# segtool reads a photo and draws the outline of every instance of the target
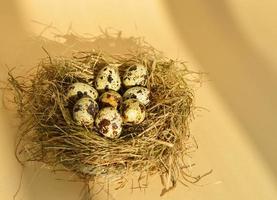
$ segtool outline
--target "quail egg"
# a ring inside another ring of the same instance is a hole
[[[136,64],[134,65],[129,67],[126,71],[123,77],[123,83],[126,87],[137,86],[146,86],[147,82],[148,72],[146,67],[140,64]]]
[[[95,85],[97,90],[102,90],[100,91],[107,90],[112,90],[117,91],[119,90],[121,85],[121,81],[118,70],[116,67],[112,66],[106,66],[100,70],[96,78],[96,80]]]
[[[97,114],[98,110],[99,110],[98,105],[92,98],[88,97],[84,97],[77,101],[73,108],[73,118],[77,125],[83,125],[88,126],[93,124],[95,115]]]
[[[138,100],[134,99],[129,99],[124,101],[121,107],[122,116],[123,120],[124,123],[129,124],[138,124],[142,122],[145,118],[146,113],[144,105],[139,102]]]
[[[147,88],[139,86],[134,87],[130,88],[123,94],[123,98],[126,99],[136,99],[141,103],[144,105],[146,105],[150,102],[149,98],[150,92]]]
[[[97,115],[95,121],[96,126],[101,134],[102,134],[106,137],[111,138],[117,138],[120,136],[122,129],[122,119],[120,115],[116,109],[112,107],[106,107],[102,109],[101,109]]]
[[[100,103],[104,106],[111,106],[115,108],[117,108],[120,104],[122,102],[122,98],[120,94],[112,90],[110,90],[106,92],[101,95],[99,99]]]
[[[98,95],[98,93],[96,89],[89,85],[84,83],[77,82],[69,86],[68,89],[66,96],[67,101],[68,100],[71,100],[76,101],[84,96],[87,96],[93,99],[93,100],[97,99]]]

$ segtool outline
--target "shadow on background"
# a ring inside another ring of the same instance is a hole
[[[273,64],[263,57],[259,53],[243,35],[234,21],[224,1],[220,0],[213,0],[205,2],[201,0],[188,0],[186,1],[172,0],[166,1],[166,7],[170,15],[172,21],[179,35],[185,44],[190,49],[205,71],[209,72],[216,88],[237,117],[239,121],[249,133],[248,137],[252,139],[274,173],[276,179],[277,171],[277,158],[276,154],[277,150],[276,142],[277,124],[276,118],[277,112],[277,94],[276,90],[277,84],[277,75],[271,71]]]

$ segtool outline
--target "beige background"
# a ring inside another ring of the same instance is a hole
[[[74,40],[64,46],[59,44],[60,40],[53,34],[64,34],[68,32],[73,32],[89,37],[100,34],[100,28],[112,27],[123,31],[123,36],[144,36],[146,40],[170,57],[188,60],[190,65],[196,69],[209,72],[211,80],[197,90],[197,104],[210,110],[195,113],[197,117],[192,126],[192,131],[197,137],[200,149],[194,156],[198,164],[196,171],[203,172],[212,168],[215,172],[198,185],[186,188],[181,185],[175,190],[161,199],[177,200],[181,199],[196,200],[210,199],[214,200],[245,199],[258,200],[263,199],[270,200],[277,199],[276,170],[276,111],[277,105],[276,96],[277,60],[275,56],[277,52],[276,37],[277,33],[275,12],[277,5],[274,1],[263,2],[246,0],[218,1],[203,1],[197,0],[191,1],[107,0],[97,1],[81,0],[77,1],[71,0],[19,0],[17,1],[1,1],[0,6],[0,54],[1,80],[6,79],[7,65],[11,68],[15,66],[20,70],[26,70],[35,64],[41,56],[45,56],[40,46],[46,47],[54,55],[58,54],[67,55],[73,50],[81,48],[91,48],[94,44],[87,44]],[[82,184],[57,179],[71,178],[67,175],[53,174],[38,168],[28,168],[24,170],[23,183],[17,199],[30,200],[56,200],[65,199],[70,200],[81,199]],[[11,199],[17,188],[20,179],[21,169],[14,157],[14,136],[16,128],[5,111],[1,111],[0,120],[0,195],[1,199]],[[161,189],[158,177],[153,177],[149,188],[145,191],[132,191],[127,188],[122,191],[111,191],[110,199],[160,199],[159,195]],[[31,34],[36,36],[41,35],[58,42],[26,37]],[[93,199],[107,199],[107,194],[103,191]],[[125,45],[120,45],[119,50],[125,49]],[[50,27],[45,30],[46,25]]]

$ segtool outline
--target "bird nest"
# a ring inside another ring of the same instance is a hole
[[[157,51],[147,51],[125,55],[111,55],[93,50],[92,52],[76,52],[71,58],[55,57],[47,57],[41,60],[38,66],[25,76],[15,76],[10,73],[9,82],[10,88],[13,93],[13,102],[17,107],[18,115],[21,121],[20,125],[16,151],[17,158],[23,164],[30,161],[40,162],[54,170],[63,169],[68,171],[85,180],[95,180],[107,177],[112,181],[119,183],[119,187],[124,187],[128,176],[137,174],[139,180],[145,179],[149,176],[157,174],[161,176],[165,187],[164,192],[174,188],[177,182],[185,183],[189,182],[193,183],[199,181],[201,176],[191,176],[191,153],[195,151],[197,147],[194,137],[190,134],[189,125],[193,116],[194,107],[194,94],[191,82],[195,73],[188,70],[184,62],[170,60]],[[65,96],[68,86],[76,82],[94,84],[96,74],[103,67],[110,64],[116,64],[121,75],[132,63],[139,63],[147,67],[149,73],[147,87],[150,91],[150,102],[146,107],[147,118],[139,125],[124,125],[121,136],[115,140],[104,137],[93,129],[74,125],[71,115],[66,107]]]

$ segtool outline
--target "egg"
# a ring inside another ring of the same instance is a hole
[[[66,96],[66,100],[74,101],[74,102],[81,98],[85,96],[87,96],[93,99],[93,100],[97,99],[98,95],[98,93],[96,89],[89,85],[84,83],[78,82],[69,86],[67,92]]]
[[[77,125],[83,125],[88,126],[93,124],[95,115],[97,114],[98,110],[99,110],[98,105],[92,98],[88,97],[84,97],[77,101],[73,108],[73,118]]]
[[[106,90],[112,90],[117,91],[119,90],[121,85],[121,81],[118,70],[115,66],[106,66],[100,70],[96,78],[95,85],[97,90],[103,91]]]
[[[148,72],[146,67],[140,64],[135,64],[131,66],[126,70],[126,71],[123,76],[123,83],[126,87],[139,86],[146,86],[147,82]]]
[[[102,106],[111,106],[117,108],[120,104],[122,102],[122,98],[120,94],[112,90],[108,90],[110,91],[105,92],[100,96],[99,101]]]
[[[150,101],[149,97],[150,93],[150,92],[147,88],[139,86],[137,86],[135,87],[130,88],[123,94],[123,98],[126,99],[136,99],[141,103],[144,105],[147,105]]]
[[[95,124],[101,134],[102,134],[106,137],[111,138],[117,138],[120,136],[122,129],[122,119],[119,113],[115,108],[111,107],[106,107],[102,109],[101,109],[97,115],[95,120]]]
[[[121,112],[122,114],[123,122],[127,124],[138,124],[142,122],[145,119],[146,113],[144,105],[137,100],[135,99],[128,99],[123,102],[121,106]]]

